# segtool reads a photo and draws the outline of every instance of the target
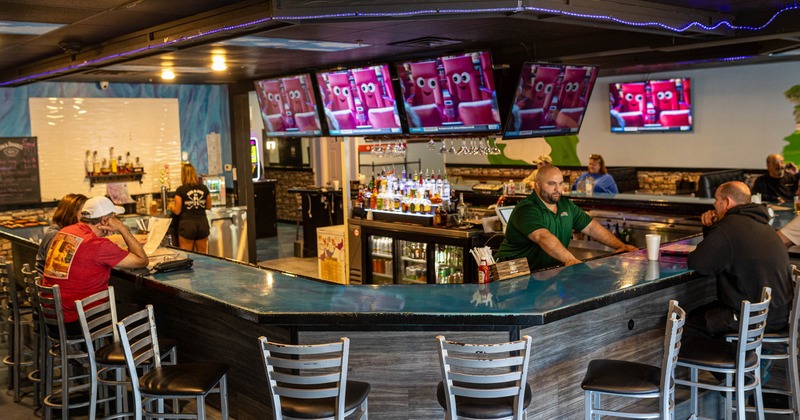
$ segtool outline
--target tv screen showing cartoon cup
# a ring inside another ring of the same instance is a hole
[[[316,75],[328,125],[329,135],[333,136],[346,135],[372,135],[403,134],[388,65],[377,65],[369,67],[348,69],[328,72],[318,72]]]
[[[497,103],[491,57],[488,52],[475,52],[466,54],[446,56],[419,61],[399,63],[397,69],[410,134],[467,133],[498,132],[500,128],[500,118]]]
[[[503,137],[507,139],[565,135],[578,133],[597,75],[597,66],[568,66],[555,64],[535,63],[528,62],[523,65]]]
[[[256,92],[267,135],[269,137],[296,136],[322,136],[320,121],[310,75],[305,74],[255,81]]]
[[[670,79],[613,83],[609,85],[610,126],[612,132],[627,133],[654,132],[680,132],[693,131],[693,117],[691,95],[691,82],[689,78],[674,78]]]

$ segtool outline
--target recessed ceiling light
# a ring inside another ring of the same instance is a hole
[[[212,57],[212,67],[211,65],[212,70],[219,71],[223,71],[227,69],[224,56],[216,55]]]
[[[175,76],[174,72],[170,69],[164,69],[161,74],[161,78],[165,80],[172,80],[176,77]]]

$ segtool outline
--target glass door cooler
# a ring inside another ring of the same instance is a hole
[[[360,268],[360,279],[363,284],[432,284],[477,283],[477,265],[469,252],[473,247],[482,246],[483,236],[482,229],[449,229],[361,219],[350,219],[351,231],[351,250],[360,253],[361,267],[351,267],[351,281]]]

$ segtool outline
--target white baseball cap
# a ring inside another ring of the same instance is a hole
[[[125,210],[123,207],[114,205],[110,199],[104,196],[96,196],[87,200],[83,206],[81,212],[82,216],[87,218],[94,219],[102,217],[113,213],[120,214],[124,214]]]

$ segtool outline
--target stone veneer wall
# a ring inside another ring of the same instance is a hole
[[[55,206],[50,208],[45,208],[5,211],[0,212],[0,221],[19,219],[33,219],[51,221]],[[11,241],[4,239],[0,239],[0,257],[5,258],[7,262],[11,262]]]
[[[668,195],[676,194],[676,188],[677,182],[682,180],[697,183],[702,172],[694,171],[658,171],[638,170],[639,187],[638,192],[643,194]],[[533,167],[510,168],[474,167],[459,167],[447,166],[447,175],[449,179],[474,180],[486,181],[490,179],[502,182],[511,179],[518,181],[524,178],[532,171]],[[561,169],[565,179],[571,185],[586,169]]]
[[[277,179],[276,188],[277,220],[295,222],[302,219],[297,209],[298,205],[298,194],[288,192],[288,188],[301,187],[306,187],[314,185],[314,172],[311,170],[305,171],[273,169],[266,168],[264,179]]]

